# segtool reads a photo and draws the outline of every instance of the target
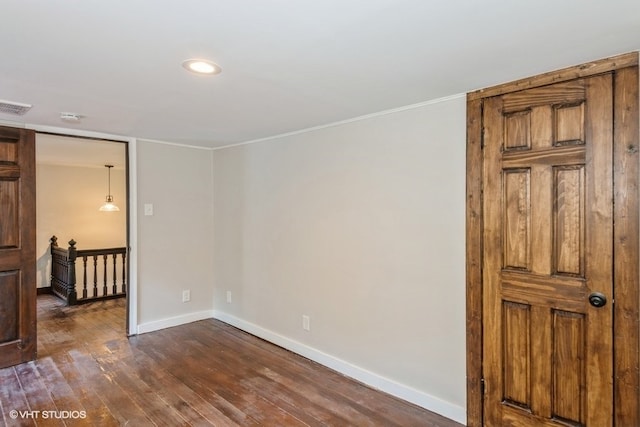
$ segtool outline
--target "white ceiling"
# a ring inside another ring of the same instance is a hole
[[[640,0],[249,0],[82,0],[1,0],[0,23],[0,99],[33,104],[32,110],[22,117],[0,113],[0,121],[69,128],[194,145],[214,147],[259,139],[465,92],[572,65],[640,49]],[[205,57],[221,65],[223,72],[216,76],[195,76],[181,68],[183,59]],[[77,113],[85,117],[74,125],[59,119],[62,111]]]

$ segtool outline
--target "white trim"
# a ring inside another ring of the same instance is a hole
[[[213,317],[258,337],[266,340],[302,356],[321,364],[367,385],[422,407],[426,409],[463,424],[466,424],[466,412],[465,408],[451,403],[380,375],[357,366],[304,344],[221,311],[213,310]]]
[[[215,307],[215,292],[216,288],[215,277],[216,268],[215,270],[216,253],[214,240],[216,236],[215,217],[215,168],[215,151],[210,151],[210,170],[211,174],[210,176],[211,212],[210,222],[211,230],[213,230],[211,259],[210,268],[210,274],[211,286],[213,290],[211,302],[211,307]]]
[[[8,120],[3,120],[5,119],[1,120],[0,121],[0,126],[4,126],[18,128],[25,128],[25,123],[21,122],[19,122]]]
[[[117,141],[128,142],[133,138],[125,136],[91,131],[58,127],[32,124],[27,123],[23,125],[27,129],[31,129],[38,132],[57,134],[64,136],[73,136],[89,138],[112,140]]]
[[[256,139],[219,146],[211,147],[172,142],[140,137],[136,140],[157,144],[183,147],[206,150],[217,150],[269,141],[296,135],[312,132],[319,130],[396,113],[419,108],[464,97],[466,97],[466,93],[461,93],[418,103],[381,111],[334,122]],[[125,136],[82,130],[17,122],[0,120],[0,124],[16,127],[21,127],[38,131],[57,134],[93,138],[109,139],[119,141],[128,141],[132,138]]]
[[[204,310],[206,311],[195,312],[159,320],[145,323],[138,325],[137,333],[141,334],[176,326],[207,319],[211,319],[213,316],[213,310]]]
[[[143,138],[136,138],[139,140],[144,142],[148,142],[156,144],[183,147],[189,148],[200,149],[209,151],[213,149],[212,147],[209,147],[194,145],[185,144],[172,142],[159,140]]]
[[[466,93],[462,93],[409,105],[382,111],[334,122],[316,126],[289,132],[261,138],[212,148],[214,150],[218,150],[273,140],[287,137],[302,134],[355,122],[401,112],[456,99],[466,97]]]
[[[129,336],[137,334],[138,328],[138,254],[137,249],[138,245],[137,210],[138,205],[137,200],[137,139],[131,138],[128,142],[128,184],[129,198],[127,207],[129,218],[129,241],[128,261],[129,265],[128,292],[127,300],[128,306],[128,329],[127,333]]]

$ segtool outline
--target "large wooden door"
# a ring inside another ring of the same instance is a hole
[[[466,258],[467,296],[467,422],[470,427],[515,425],[616,426],[640,426],[640,133],[639,54],[635,52],[584,64],[469,93],[467,97],[467,235]]]
[[[35,281],[36,267],[35,244],[35,139],[33,131],[12,128],[0,127],[0,368],[35,359],[37,347],[36,336],[36,285]]]
[[[485,424],[493,426],[522,425],[575,425],[608,426],[613,422],[613,177],[613,82],[611,74],[597,76],[493,97],[485,101],[483,117],[485,150],[483,185],[485,193],[484,226],[485,257],[483,262],[484,300],[484,334]]]

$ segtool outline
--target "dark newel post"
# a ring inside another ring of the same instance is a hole
[[[50,246],[51,264],[50,285],[53,289],[55,285],[54,284],[54,280],[57,276],[57,269],[58,265],[56,260],[54,256],[54,248],[58,246],[57,243],[57,238],[54,234],[50,239]]]
[[[77,255],[77,250],[75,246],[76,244],[75,240],[71,239],[68,243],[69,243],[68,254],[68,279],[67,300],[69,305],[73,305],[77,302],[76,281],[75,262]]]

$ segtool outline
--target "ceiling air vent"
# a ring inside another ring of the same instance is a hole
[[[23,115],[31,109],[33,105],[21,103],[8,101],[4,100],[0,100],[0,113],[10,114],[15,115]]]

